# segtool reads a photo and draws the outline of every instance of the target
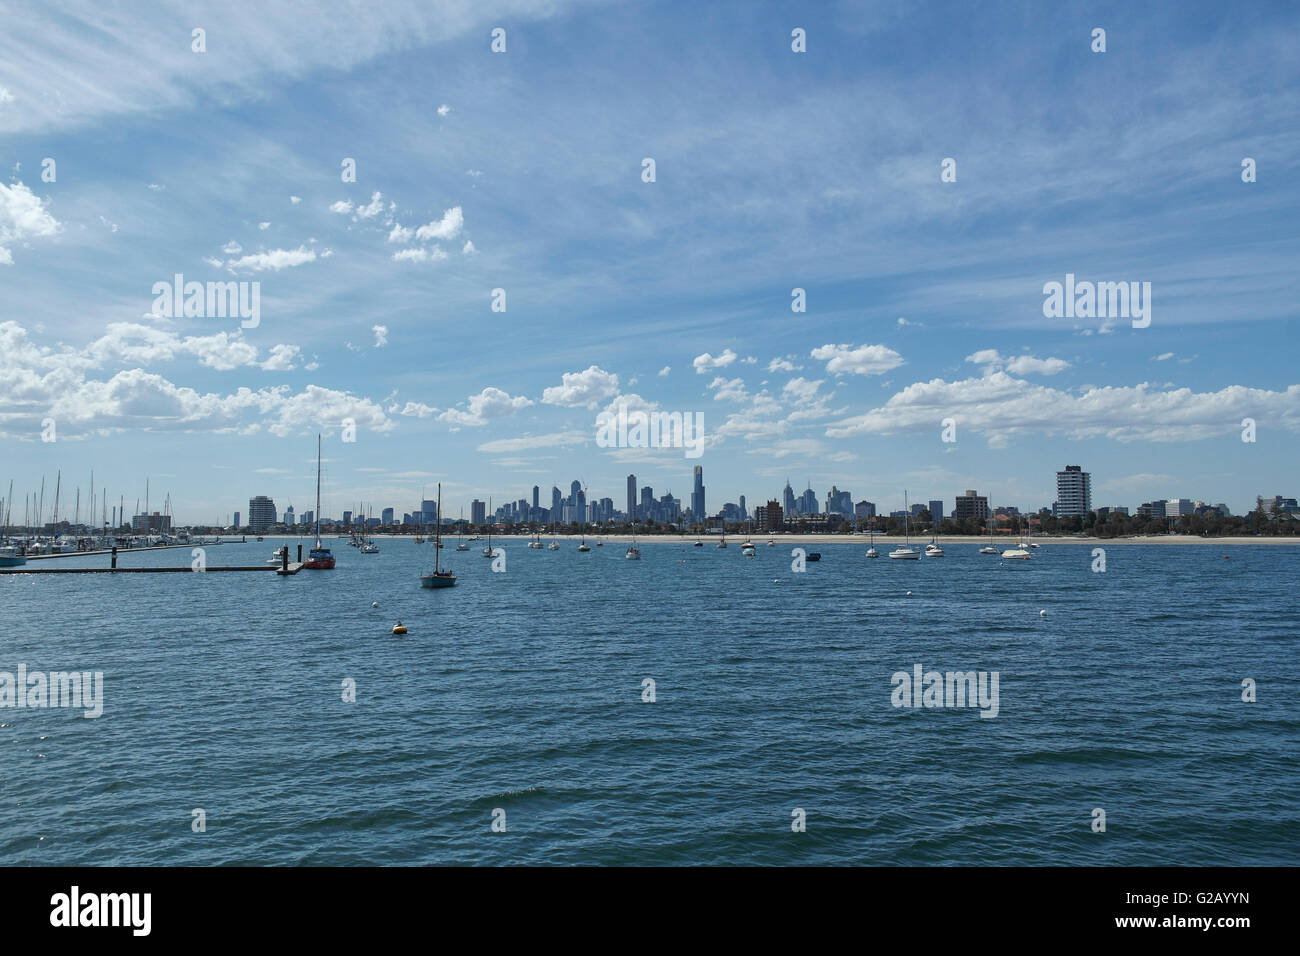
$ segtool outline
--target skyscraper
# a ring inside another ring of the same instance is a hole
[[[249,500],[249,527],[255,533],[261,532],[276,522],[276,511],[274,501],[267,496],[259,495]]]
[[[532,509],[538,509],[540,504],[539,493],[540,495],[540,487],[534,484],[532,491]]]
[[[481,525],[486,523],[486,507],[484,502],[478,499],[474,499],[471,504],[471,522],[475,525]]]
[[[1067,465],[1064,471],[1057,471],[1057,506],[1056,513],[1062,516],[1084,516],[1091,510],[1091,502],[1090,473],[1082,472],[1081,466]]]
[[[790,516],[796,514],[798,510],[795,496],[792,488],[787,478],[787,481],[783,493],[783,508],[785,516]]]
[[[931,516],[933,522],[937,523],[943,520],[944,516],[943,509],[943,500],[930,500],[928,503]]]
[[[704,521],[707,514],[706,510],[705,489],[702,476],[702,466],[696,465],[693,470],[693,488],[691,502],[691,508],[694,520],[698,522]]]
[[[627,475],[626,493],[627,517],[629,521],[635,520],[637,516],[637,496],[636,477],[632,474]]]

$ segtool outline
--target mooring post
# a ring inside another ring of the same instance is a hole
[[[288,550],[287,545],[282,547],[281,551],[282,565],[282,569],[287,571],[288,559]]]
[[[297,546],[297,563],[302,563],[302,546],[300,542]]]
[[[117,566],[117,555],[118,549],[116,545],[112,547],[111,556],[111,568],[115,570]]]

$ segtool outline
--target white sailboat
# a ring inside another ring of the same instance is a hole
[[[866,553],[866,558],[879,558],[879,551],[874,546],[874,517],[869,531],[870,539],[869,548]]]
[[[908,521],[908,516],[910,513],[906,489],[905,492],[905,510],[904,514],[905,528],[905,545],[890,552],[888,556],[892,559],[905,560],[919,560],[921,554],[910,546],[910,533]]]
[[[639,550],[636,545],[635,529],[633,526],[632,537],[632,542],[625,554],[625,558],[628,560],[640,560],[641,555]]]

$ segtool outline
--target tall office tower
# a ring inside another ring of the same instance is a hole
[[[315,514],[313,510],[304,511],[301,521],[304,525],[313,525],[315,518]]]
[[[579,516],[579,520],[585,520],[580,516],[585,516],[587,512],[587,501],[585,491],[579,490],[576,496],[577,499],[575,508],[576,512]]]
[[[482,525],[486,523],[486,506],[484,502],[478,499],[474,499],[471,504],[471,522],[475,525]]]
[[[283,523],[287,526],[291,526],[295,524],[295,510],[293,505],[289,505],[285,510],[283,517]]]
[[[954,519],[972,518],[982,520],[987,519],[989,515],[988,499],[984,496],[979,496],[975,490],[967,489],[964,495],[956,496],[953,514]]]
[[[937,523],[943,520],[944,516],[943,509],[943,500],[930,500],[928,503],[931,516],[933,522]]]
[[[626,494],[627,516],[629,521],[635,520],[637,516],[636,479],[635,475],[631,474],[627,476],[626,485]]]
[[[394,524],[394,508],[390,507],[383,509],[381,513],[381,523],[386,526]]]
[[[1091,510],[1091,474],[1082,471],[1081,466],[1067,465],[1064,471],[1057,471],[1057,514],[1064,516],[1085,515]]]
[[[532,491],[532,509],[538,509],[540,505],[540,498],[539,500],[540,489],[538,485],[534,485]]]
[[[640,495],[640,506],[638,512],[639,516],[644,520],[650,519],[654,510],[654,503],[652,487],[647,485],[641,488]]]
[[[783,510],[786,517],[796,514],[798,510],[796,499],[788,478],[783,493]]]
[[[425,499],[421,501],[420,511],[422,516],[421,523],[426,525],[436,523],[438,518],[437,511],[437,504],[436,500]]]
[[[575,516],[573,520],[578,521],[582,512],[578,510],[581,491],[581,482],[575,479],[571,482],[570,491],[567,502],[574,510]]]
[[[705,488],[702,475],[702,466],[696,465],[693,470],[693,488],[691,502],[691,508],[694,520],[698,522],[703,522],[707,514],[706,509]]]
[[[249,500],[249,528],[257,534],[276,522],[276,513],[274,501],[267,496],[259,495]]]
[[[352,518],[353,512],[349,510],[343,512],[342,521],[344,526],[349,526],[352,522]]]
[[[739,505],[740,519],[743,521],[748,520],[748,515],[746,509],[746,499],[744,495],[739,496]]]
[[[800,496],[798,512],[802,514],[807,515],[813,515],[818,513],[818,504],[815,492],[810,487]]]
[[[240,527],[240,521],[241,513],[237,511],[233,513],[233,527],[237,528]]]

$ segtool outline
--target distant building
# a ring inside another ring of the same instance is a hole
[[[696,465],[693,469],[693,486],[691,500],[691,510],[695,521],[702,521],[707,513],[706,508],[705,487],[702,474],[702,466]]]
[[[1129,508],[1126,506],[1103,506],[1095,509],[1096,513],[1099,517],[1115,514],[1129,516]]]
[[[784,514],[787,516],[797,513],[797,503],[792,489],[788,480],[783,491],[783,504]]]
[[[1165,504],[1165,517],[1177,517],[1194,514],[1195,504],[1191,499],[1177,498],[1175,499],[1168,499]]]
[[[308,510],[302,514],[301,522],[306,525],[310,525],[314,524],[315,518],[315,514],[313,510]]]
[[[772,533],[781,530],[783,525],[783,510],[780,504],[774,500],[770,500],[764,505],[758,506],[755,511],[756,530],[760,532]]]
[[[474,499],[471,504],[471,522],[475,525],[482,525],[486,523],[486,506],[484,502],[478,499]]]
[[[132,533],[151,534],[166,534],[171,532],[171,516],[162,514],[156,511],[150,514],[137,515],[132,517]]]
[[[637,516],[636,478],[635,474],[628,474],[626,481],[626,500],[628,520],[633,522]]]
[[[874,518],[876,515],[876,505],[869,501],[863,500],[856,503],[854,507],[854,513],[856,518]]]
[[[253,533],[259,533],[276,523],[276,508],[273,500],[267,496],[259,495],[249,500],[248,516],[249,520],[248,524]]]
[[[240,527],[240,523],[241,513],[237,511],[233,513],[233,527],[237,528]]]
[[[286,508],[282,519],[284,524],[288,526],[292,526],[296,523],[295,518],[295,508],[291,505]]]
[[[352,523],[353,513],[350,509],[343,512],[342,519],[343,526],[350,526]]]
[[[1063,516],[1085,516],[1091,509],[1091,474],[1082,471],[1081,466],[1067,465],[1064,471],[1057,471],[1057,499],[1053,513]]]
[[[385,525],[393,525],[395,516],[394,508],[390,507],[382,510],[381,515],[381,522]]]
[[[933,522],[937,523],[943,520],[944,516],[944,506],[942,500],[930,500],[928,503],[931,516]]]
[[[815,492],[809,487],[800,497],[797,503],[797,513],[801,515],[814,515],[818,514],[818,502]]]
[[[975,489],[967,489],[964,494],[956,497],[952,517],[957,520],[971,518],[979,520],[986,520],[989,516],[988,497],[978,495]]]

